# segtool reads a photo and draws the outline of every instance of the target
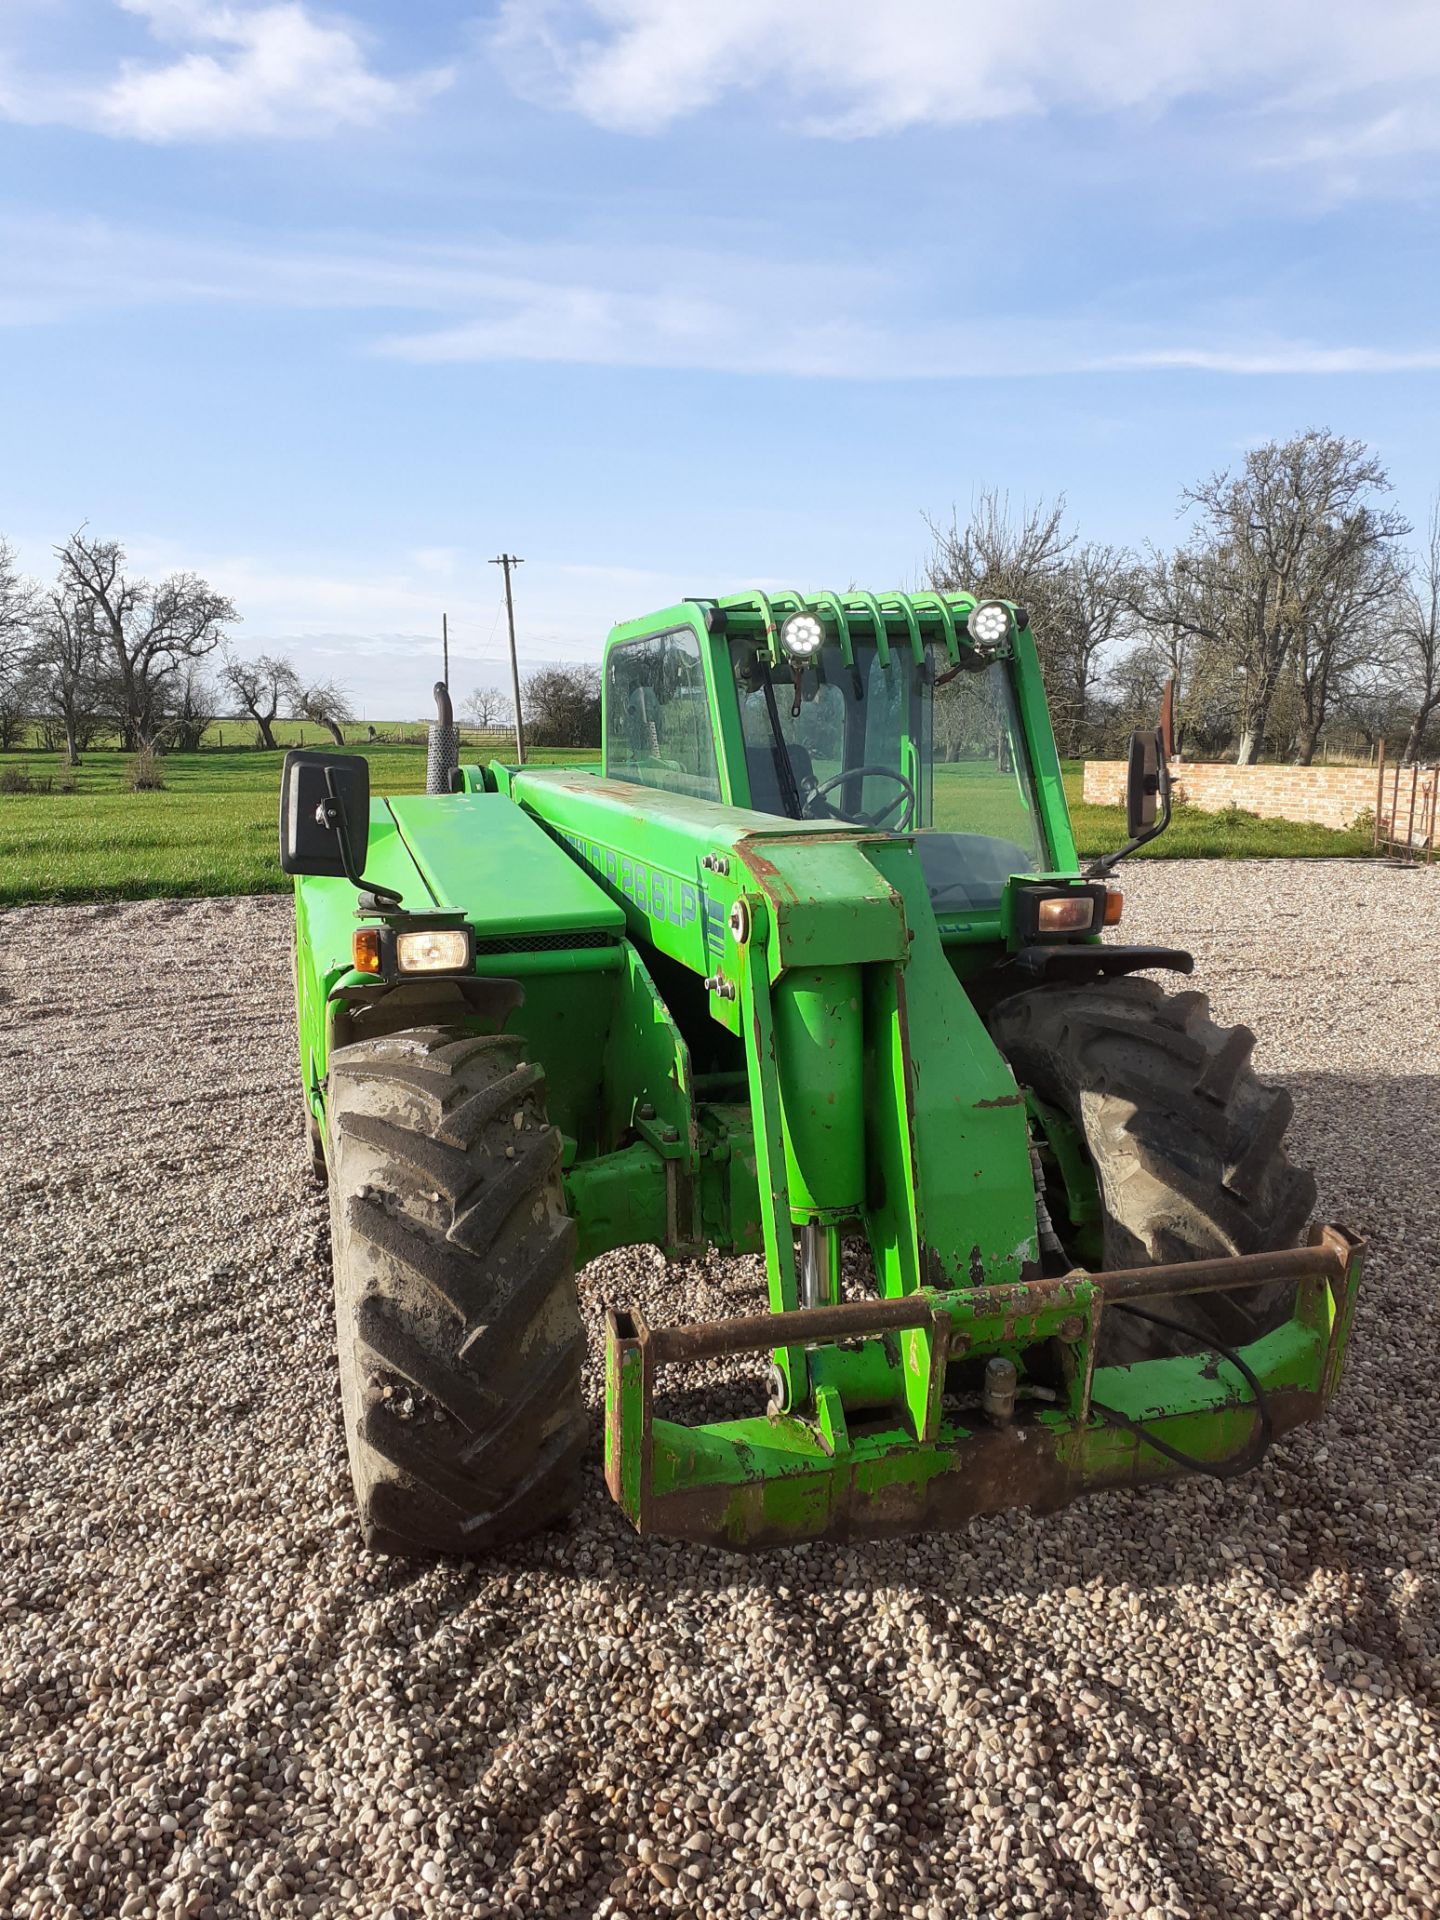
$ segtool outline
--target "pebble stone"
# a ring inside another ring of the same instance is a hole
[[[307,1178],[287,976],[291,910],[284,898],[12,910],[0,926],[0,1097],[6,1152],[0,1195],[0,1540],[0,1913],[21,1920],[319,1915],[361,1920],[664,1914],[1216,1920],[1431,1914],[1440,1909],[1437,1552],[1440,1410],[1436,1133],[1440,1115],[1440,874],[1355,863],[1153,863],[1126,869],[1128,937],[1190,946],[1218,1016],[1257,1028],[1259,1067],[1294,1093],[1294,1150],[1318,1169],[1323,1211],[1371,1238],[1346,1385],[1327,1423],[1283,1439],[1251,1477],[1101,1497],[1045,1519],[1014,1511],[948,1536],[740,1557],[636,1539],[605,1495],[596,1457],[578,1519],[497,1560],[409,1567],[362,1550],[351,1510],[335,1370],[325,1203]],[[643,1248],[597,1261],[581,1278],[591,1336],[612,1299],[663,1321],[744,1311],[756,1302],[757,1264],[713,1257],[674,1267]],[[764,1387],[740,1370],[704,1391],[755,1411]]]

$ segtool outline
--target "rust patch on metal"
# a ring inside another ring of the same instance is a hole
[[[717,1545],[740,1552],[792,1544],[803,1536],[840,1542],[960,1529],[974,1518],[1021,1506],[1041,1514],[1055,1511],[1073,1500],[1110,1489],[1159,1483],[1175,1478],[1175,1467],[1141,1443],[1117,1456],[1112,1467],[1086,1475],[1063,1457],[1064,1442],[1040,1427],[1020,1423],[1003,1429],[975,1429],[950,1448],[946,1467],[920,1485],[894,1481],[873,1490],[856,1474],[828,1460],[812,1474],[796,1474],[792,1487],[810,1479],[825,1486],[830,1498],[807,1509],[813,1521],[803,1533],[766,1515],[766,1481],[678,1489],[649,1497],[645,1533]],[[1321,1394],[1290,1388],[1268,1396],[1276,1436],[1318,1417],[1324,1405]]]

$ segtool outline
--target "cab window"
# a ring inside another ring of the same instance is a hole
[[[701,799],[718,801],[721,797],[700,646],[694,631],[682,628],[619,644],[610,650],[606,671],[606,773],[613,777]]]

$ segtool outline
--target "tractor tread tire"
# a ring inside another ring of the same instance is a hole
[[[575,1226],[564,1211],[560,1137],[545,1115],[543,1073],[524,1057],[520,1039],[437,1026],[392,1032],[336,1049],[330,1060],[327,1113],[331,1216],[340,1373],[351,1468],[366,1546],[389,1553],[484,1553],[554,1523],[574,1506],[588,1426],[579,1384],[585,1345],[574,1275]]]
[[[1290,1163],[1282,1143],[1294,1109],[1289,1092],[1260,1082],[1249,1066],[1255,1036],[1245,1027],[1222,1028],[1211,1019],[1207,997],[1194,989],[1168,996],[1157,983],[1131,975],[1080,986],[1041,986],[1004,999],[990,1012],[989,1029],[1020,1083],[1067,1117],[1081,1131],[1102,1199],[1104,1268],[1127,1268],[1273,1250],[1296,1244],[1311,1218],[1316,1196],[1314,1177]],[[1237,1295],[1211,1294],[1145,1304],[1192,1329],[1197,1347],[1210,1338],[1243,1345],[1283,1321],[1291,1310],[1294,1287],[1280,1283]],[[1175,1336],[1113,1311],[1104,1317],[1100,1361],[1115,1364],[1175,1350]]]

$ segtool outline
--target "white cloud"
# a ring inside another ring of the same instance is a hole
[[[1206,371],[1244,375],[1327,375],[1403,373],[1440,371],[1440,347],[1393,351],[1354,346],[1328,347],[1301,340],[1230,347],[1176,346],[1151,349],[1094,361],[1089,371],[1162,369]]]
[[[1410,121],[1405,138],[1431,144],[1436,124],[1434,85],[1440,73],[1440,9],[1426,0],[1195,0],[1168,6],[1152,0],[892,0],[880,7],[871,0],[502,0],[493,43],[518,87],[610,128],[644,134],[713,106],[735,91],[763,92],[779,115],[796,115],[810,132],[850,137],[1056,111],[1157,113],[1183,101],[1209,99],[1252,108],[1272,123],[1276,150],[1368,95]]]
[[[364,127],[422,104],[450,81],[449,70],[431,70],[395,79],[373,69],[358,27],[338,15],[319,16],[300,0],[276,0],[275,4],[212,4],[210,0],[118,0],[124,11],[143,19],[153,38],[172,50],[172,58],[123,59],[117,73],[105,79],[0,75],[0,116],[32,123],[57,123],[151,143],[321,137],[348,128]]]
[[[773,262],[719,251],[573,246],[416,246],[351,239],[219,240],[112,227],[101,222],[55,224],[0,219],[0,251],[10,270],[0,289],[0,325],[36,325],[123,308],[226,305],[278,311],[327,310],[365,316],[373,323],[368,349],[381,356],[429,366],[507,361],[622,366],[823,379],[956,379],[1189,369],[1238,375],[1379,375],[1440,370],[1440,348],[1423,315],[1387,317],[1383,341],[1284,335],[1252,316],[1264,308],[1212,300],[1208,328],[1196,331],[1193,302],[1174,321],[1122,283],[1071,308],[1039,313],[978,309],[935,319],[946,303],[926,297],[913,264],[793,257],[785,265],[812,297],[792,313],[753,299],[749,290],[774,277]],[[411,556],[416,571],[438,587],[453,559],[438,546]],[[892,289],[903,281],[914,297],[897,305]]]

